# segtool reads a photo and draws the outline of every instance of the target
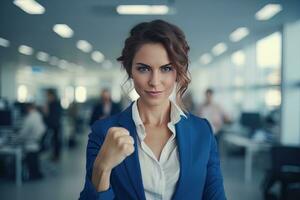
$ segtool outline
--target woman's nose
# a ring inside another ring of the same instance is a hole
[[[156,86],[160,83],[161,79],[160,81],[161,77],[159,71],[153,71],[150,78],[149,83],[151,86]]]

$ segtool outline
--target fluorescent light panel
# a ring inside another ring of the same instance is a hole
[[[116,9],[117,13],[121,15],[164,15],[168,13],[169,11],[169,7],[165,5],[118,5]]]
[[[45,8],[40,4],[34,0],[14,0],[13,2],[14,4],[25,12],[29,14],[43,14],[45,12]]]
[[[53,56],[49,59],[49,63],[54,66],[58,65],[59,59],[57,57]]]
[[[40,51],[41,52],[37,52],[36,57],[37,59],[44,62],[48,62],[49,60],[49,54],[48,54],[44,52]]]
[[[85,40],[79,40],[76,45],[77,47],[77,48],[86,53],[89,53],[92,49],[92,45],[88,42]]]
[[[5,47],[9,47],[10,43],[9,41],[5,39],[0,37],[0,46]]]
[[[263,21],[268,20],[270,19],[282,10],[282,6],[279,4],[268,4],[266,5],[261,9],[257,12],[256,12],[255,16],[256,20],[258,20]]]
[[[91,57],[95,62],[100,63],[104,61],[104,55],[99,51],[94,51],[91,55]]]
[[[66,69],[68,66],[68,62],[65,60],[61,59],[58,64],[58,67],[62,69]]]
[[[245,27],[240,27],[238,28],[231,33],[229,37],[232,42],[237,42],[241,40],[246,37],[249,33],[249,29]]]
[[[74,33],[73,31],[68,25],[64,24],[55,24],[53,27],[53,31],[63,38],[70,38],[72,37]]]
[[[219,43],[212,48],[212,53],[216,56],[218,56],[222,54],[226,51],[227,51],[227,47],[225,43]]]
[[[206,53],[202,55],[199,60],[200,62],[201,63],[205,65],[210,63],[212,60],[212,56],[208,53]]]
[[[23,45],[19,46],[18,50],[21,54],[28,55],[32,55],[33,53],[33,48],[30,47],[26,45]]]

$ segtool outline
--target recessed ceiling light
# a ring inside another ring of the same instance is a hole
[[[246,37],[249,33],[249,29],[245,27],[240,27],[238,28],[231,33],[229,37],[232,42],[237,42],[241,40]]]
[[[17,6],[24,11],[29,14],[43,14],[45,12],[45,8],[40,4],[34,0],[14,0],[13,3]]]
[[[203,65],[209,64],[212,60],[212,56],[208,53],[206,53],[202,55],[199,60],[201,64],[205,64]]]
[[[102,68],[107,69],[109,69],[113,67],[113,63],[109,60],[105,60],[102,64]]]
[[[73,31],[68,25],[64,24],[57,24],[53,26],[53,31],[59,35],[60,36],[64,38],[71,38],[73,35]]]
[[[58,65],[59,59],[57,57],[53,56],[49,59],[49,63],[54,66]]]
[[[61,59],[58,64],[58,67],[62,69],[66,69],[68,66],[68,62],[65,60]]]
[[[92,45],[88,42],[85,40],[79,40],[76,45],[77,47],[77,48],[86,53],[90,52],[92,49]]]
[[[100,63],[104,61],[104,55],[99,51],[94,51],[91,55],[91,57],[95,62]]]
[[[33,48],[30,47],[26,45],[21,45],[20,47],[19,45],[18,51],[23,54],[26,55],[32,55],[33,53]]]
[[[168,13],[169,11],[169,7],[165,5],[118,5],[116,9],[117,13],[121,15],[164,15]]]
[[[212,53],[216,56],[223,54],[226,50],[227,52],[227,47],[225,43],[219,43],[212,48]]]
[[[10,43],[9,41],[5,39],[0,37],[0,46],[5,47],[9,47]]]
[[[41,61],[46,62],[49,60],[49,55],[47,53],[40,51],[41,52],[37,52],[36,57],[37,59]]]
[[[256,11],[255,17],[256,19],[261,21],[268,20],[274,16],[282,10],[282,6],[279,4],[268,4],[266,5],[261,9],[257,12]]]

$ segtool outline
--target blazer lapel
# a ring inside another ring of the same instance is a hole
[[[180,172],[179,179],[176,186],[176,190],[175,191],[172,199],[175,200],[184,199],[184,196],[185,192],[188,192],[188,188],[186,188],[187,183],[189,179],[189,171],[191,164],[191,130],[192,132],[191,127],[188,119],[181,117],[181,120],[175,125],[177,142],[179,154],[180,168]]]
[[[119,124],[130,132],[130,134],[134,139],[134,146],[135,150],[133,154],[127,157],[124,161],[125,168],[128,174],[128,176],[130,180],[130,182],[134,189],[137,194],[139,200],[146,200],[145,196],[144,189],[142,181],[141,171],[138,156],[137,136],[136,129],[134,122],[132,118],[132,103],[121,115],[119,119]]]

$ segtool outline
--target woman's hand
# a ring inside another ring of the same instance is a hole
[[[134,141],[127,129],[120,127],[111,127],[108,131],[103,144],[95,160],[93,168],[92,180],[93,184],[97,189],[99,191],[104,191],[109,188],[109,184],[110,174],[112,169],[123,161],[127,156],[131,155],[134,151]]]

